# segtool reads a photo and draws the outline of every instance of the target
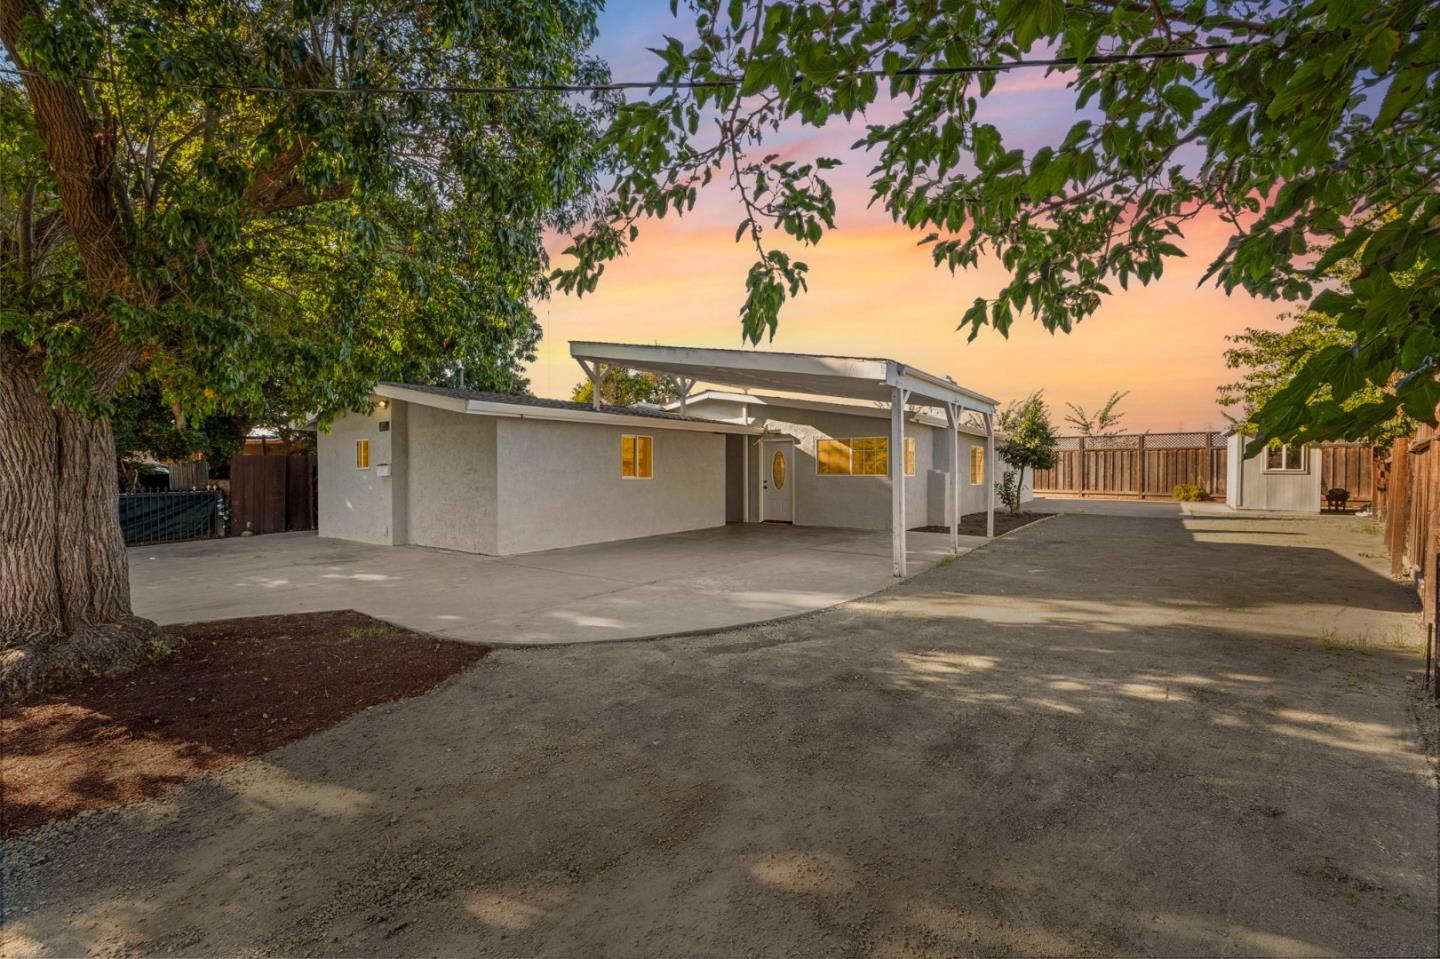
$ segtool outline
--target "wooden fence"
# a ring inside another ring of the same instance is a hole
[[[1226,463],[1225,434],[1216,432],[1127,434],[1105,437],[1060,437],[1059,460],[1055,468],[1036,472],[1034,483],[1035,492],[1150,498],[1170,498],[1176,484],[1199,484],[1212,498],[1224,498]]]
[[[273,533],[316,528],[316,457],[312,454],[294,454],[285,456],[234,456],[230,464],[230,535]]]
[[[1176,484],[1197,484],[1211,499],[1224,500],[1226,493],[1228,451],[1226,447],[1227,433],[1213,431],[1201,432],[1126,434],[1107,437],[1061,437],[1057,467],[1035,472],[1034,491],[1069,495],[1171,499]],[[1349,491],[1351,504],[1369,503],[1373,496],[1373,459],[1370,447],[1358,444],[1320,444],[1321,490],[1342,487]]]
[[[1376,509],[1384,522],[1384,532],[1393,574],[1412,578],[1422,605],[1422,620],[1427,633],[1425,687],[1440,695],[1440,657],[1436,656],[1437,622],[1440,618],[1440,578],[1437,574],[1437,559],[1440,555],[1440,436],[1430,427],[1423,425],[1414,437],[1394,441],[1385,467],[1377,471]]]

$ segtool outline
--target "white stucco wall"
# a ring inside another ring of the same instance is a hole
[[[725,524],[725,437],[719,434],[658,428],[637,417],[633,426],[612,426],[525,419],[495,420],[498,471],[498,551],[502,555],[720,526]],[[620,436],[639,433],[653,437],[653,479],[627,479],[620,476]]]
[[[391,408],[377,408],[370,414],[351,413],[338,418],[328,432],[320,432],[317,438],[318,493],[319,506],[318,531],[323,536],[387,545],[402,541],[395,538],[394,466],[391,462],[394,427]],[[364,470],[356,467],[356,442],[361,439],[370,440],[370,466]],[[380,464],[391,464],[391,477],[381,476]],[[386,432],[379,431],[380,421],[391,421],[392,429]]]
[[[417,404],[408,404],[408,543],[492,555],[499,551],[496,504],[497,472],[496,418],[436,409]]]
[[[750,407],[753,423],[794,438],[795,523],[799,525],[830,526],[880,530],[891,528],[890,478],[886,476],[841,476],[817,474],[816,457],[817,439],[889,436],[889,419],[786,407],[772,404]],[[934,461],[934,429],[928,426],[906,422],[906,435],[916,440],[916,475],[906,477],[906,517],[908,527],[924,525],[928,522],[929,471]],[[750,521],[759,520],[758,455],[752,438],[750,461]]]

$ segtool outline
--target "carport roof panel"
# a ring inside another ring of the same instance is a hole
[[[979,412],[994,413],[995,400],[892,359],[743,350],[571,341],[572,358],[693,379],[700,382],[733,387],[809,394],[889,403],[897,384],[911,391],[912,404],[960,403]]]

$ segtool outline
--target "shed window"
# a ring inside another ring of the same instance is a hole
[[[856,437],[843,439],[818,439],[816,449],[816,470],[819,475],[889,475],[888,437]],[[914,437],[905,437],[905,475],[916,475],[916,443]]]
[[[983,485],[985,478],[985,449],[979,446],[970,448],[970,476],[969,481],[971,485]]]
[[[1305,448],[1302,446],[1290,445],[1268,447],[1266,451],[1266,471],[1291,472],[1303,472],[1306,468]]]
[[[627,435],[621,435],[621,477],[626,478],[653,479],[653,438],[648,435]]]
[[[370,442],[367,438],[356,441],[356,469],[368,469],[370,465]]]

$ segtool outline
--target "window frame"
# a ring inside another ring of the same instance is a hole
[[[984,486],[986,475],[985,446],[970,446],[969,486]],[[976,480],[977,471],[977,465],[979,476]]]
[[[890,476],[889,436],[872,436],[817,437],[815,453],[815,475],[820,476]],[[821,452],[822,444],[838,444],[845,449],[847,456],[845,471],[822,469],[824,458]],[[918,468],[918,448],[915,436],[906,436],[904,440],[904,476],[916,476]],[[880,471],[857,471],[856,466],[857,445],[859,453],[866,454],[867,459],[884,457],[884,469]],[[871,444],[881,444],[877,449]]]
[[[367,437],[355,440],[355,468],[358,470],[366,470],[370,469],[370,441]]]
[[[1283,444],[1277,447],[1267,447],[1265,453],[1265,459],[1263,471],[1267,473],[1304,474],[1309,472],[1309,460],[1308,449],[1306,445]],[[1279,465],[1272,466],[1270,461],[1271,455],[1278,452],[1279,456]],[[1298,454],[1300,462],[1298,466],[1291,464],[1291,452]]]
[[[654,446],[652,434],[620,434],[620,479],[625,480],[654,480]],[[634,472],[630,475],[626,475],[626,466],[625,449],[627,440],[631,442],[631,465]],[[649,471],[642,474],[642,464],[648,461]],[[641,448],[648,450],[648,456],[642,457]]]

